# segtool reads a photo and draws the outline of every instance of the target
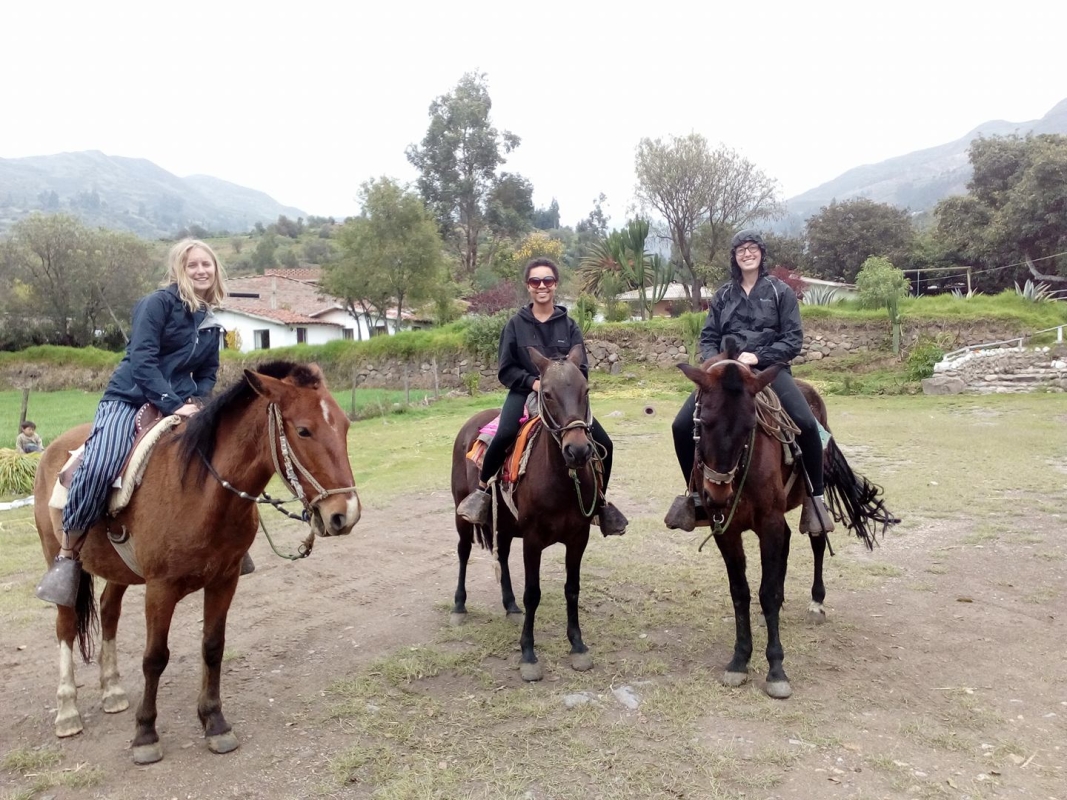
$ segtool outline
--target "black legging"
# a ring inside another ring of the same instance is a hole
[[[507,450],[516,440],[520,427],[519,420],[521,419],[528,393],[510,390],[501,409],[497,430],[484,456],[480,479],[486,483],[492,478],[504,463]],[[612,441],[598,421],[594,418],[590,427],[593,440],[604,448],[605,454],[603,459],[604,479],[604,488],[606,492],[611,473],[613,449]]]
[[[797,440],[801,450],[803,463],[812,485],[812,494],[823,495],[824,487],[822,445],[815,416],[796,384],[791,373],[783,369],[770,385],[778,395],[784,409],[800,430]],[[691,478],[695,457],[694,426],[693,417],[696,401],[695,390],[687,399],[672,423],[672,431],[677,459],[687,486]]]

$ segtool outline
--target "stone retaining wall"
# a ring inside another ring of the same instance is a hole
[[[1066,346],[1028,348],[1022,347],[974,350],[936,364],[933,377],[922,381],[925,394],[958,394],[1018,393],[1037,390],[1061,392],[1067,390],[1067,347]]]

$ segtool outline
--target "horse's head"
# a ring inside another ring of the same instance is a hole
[[[584,351],[583,345],[578,344],[571,348],[566,358],[561,361],[555,361],[544,356],[533,347],[527,349],[540,374],[540,414],[545,425],[559,444],[567,468],[576,469],[586,465],[592,454],[592,445],[589,433],[589,425],[592,420],[588,396],[588,384],[580,368]]]
[[[305,366],[295,366],[281,378],[245,369],[244,377],[249,386],[268,403],[270,424],[268,429],[275,468],[310,511],[312,529],[316,535],[325,536],[348,534],[361,517],[361,506],[355,487],[347,447],[349,420],[327,389],[322,372],[316,364]]]
[[[726,508],[732,503],[746,458],[751,456],[748,450],[756,424],[756,395],[773,380],[784,365],[776,364],[757,373],[738,360],[739,349],[733,337],[727,337],[724,351],[706,361],[698,368],[685,364],[677,365],[697,387],[697,402],[695,418],[697,437],[695,471],[704,504],[709,511]]]

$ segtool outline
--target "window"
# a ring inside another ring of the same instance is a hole
[[[296,327],[297,341],[298,344],[307,344],[307,339],[308,339],[306,327]]]
[[[260,329],[258,330],[254,330],[254,348],[263,350],[270,349],[270,333],[269,329]]]
[[[351,328],[343,328],[343,339],[350,341],[354,339],[354,330]]]

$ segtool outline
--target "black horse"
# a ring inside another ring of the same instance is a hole
[[[500,580],[503,604],[509,618],[523,614],[515,602],[508,563],[513,538],[522,538],[526,584],[524,594],[525,617],[520,641],[521,651],[520,673],[525,681],[539,681],[544,676],[534,648],[534,620],[541,596],[540,568],[543,549],[560,542],[566,549],[566,577],[567,635],[571,645],[571,666],[583,672],[594,664],[582,637],[578,616],[581,560],[588,542],[591,519],[597,507],[600,488],[595,467],[597,456],[589,430],[591,419],[587,382],[580,369],[583,347],[577,344],[563,361],[552,361],[530,347],[530,354],[541,375],[540,406],[541,426],[532,443],[524,476],[516,484],[512,497],[518,516],[512,513],[496,489],[492,525],[474,526],[457,515],[459,574],[451,617],[453,625],[466,621],[466,570],[474,539],[494,553]],[[454,444],[452,464],[452,492],[456,505],[478,488],[478,471],[467,455],[482,429],[499,412],[488,409],[475,415],[461,427]]]
[[[807,485],[786,460],[781,440],[758,422],[767,415],[758,408],[757,395],[778,375],[780,364],[757,373],[736,359],[740,350],[734,337],[725,338],[726,350],[697,368],[682,363],[677,366],[697,385],[697,447],[691,486],[698,487],[704,509],[708,512],[716,541],[725,562],[735,614],[735,651],[722,679],[727,686],[740,686],[746,682],[753,645],[750,621],[750,598],[742,536],[743,530],[755,531],[759,541],[762,572],[759,597],[766,623],[768,640],[766,654],[770,666],[764,690],[774,698],[787,698],[793,692],[783,667],[784,654],[779,635],[779,612],[782,605],[791,533],[784,514],[802,503]],[[882,532],[899,521],[889,513],[880,497],[882,491],[852,470],[832,438],[824,449],[826,493],[831,512],[871,548],[876,534],[871,525],[880,525]],[[817,623],[826,619],[822,605],[825,595],[822,572],[827,540],[824,535],[811,535],[815,571],[808,617]],[[827,428],[826,406],[811,385],[796,381],[820,423]]]

